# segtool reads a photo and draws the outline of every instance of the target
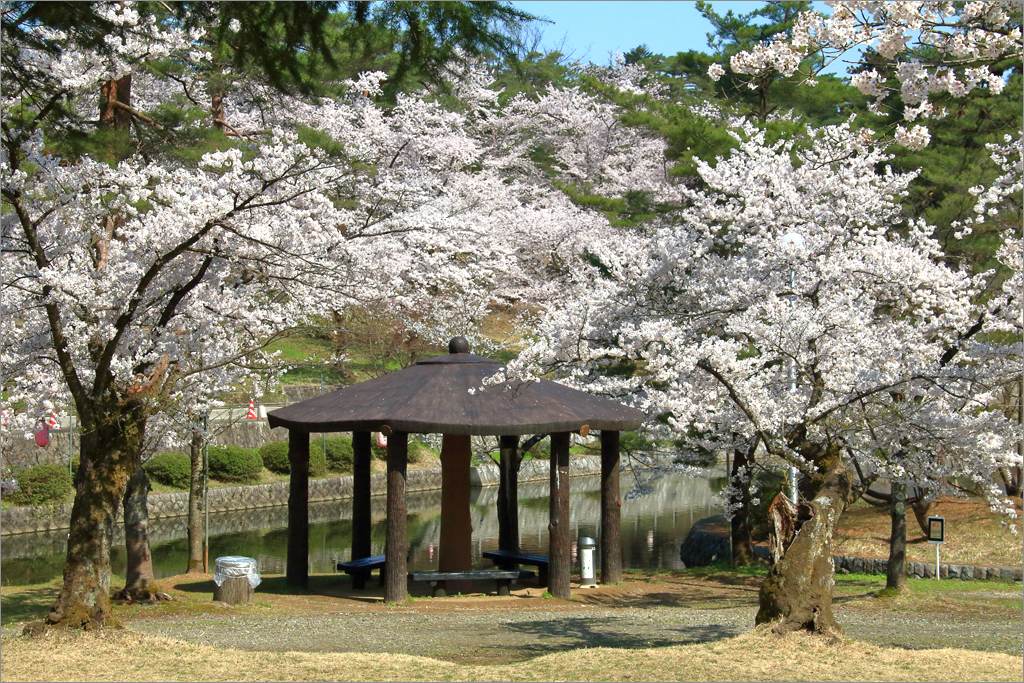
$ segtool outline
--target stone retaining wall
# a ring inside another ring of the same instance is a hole
[[[728,522],[724,516],[718,515],[696,521],[680,547],[680,560],[688,567],[703,566],[728,559],[730,551],[728,536]],[[1024,574],[1022,567],[1001,567],[955,564],[940,564],[940,578],[955,578],[965,580],[1010,580],[1021,581]],[[888,560],[837,555],[832,558],[837,573],[886,574]],[[905,565],[907,575],[920,578],[935,578],[935,563],[907,561]],[[769,556],[768,549],[762,546],[754,546],[755,555],[767,561]]]
[[[269,484],[237,486],[209,489],[210,513],[216,513],[287,506],[288,481]],[[0,534],[5,535],[41,532],[66,529],[70,518],[71,503],[48,507],[14,507],[3,509],[0,515]],[[347,499],[352,498],[353,480],[351,474],[337,477],[309,479],[309,499],[311,503]],[[188,512],[188,492],[153,494],[149,496],[149,520],[186,517]],[[407,492],[438,490],[441,488],[441,471],[439,466],[427,469],[409,469],[407,475]],[[493,465],[484,464],[471,468],[471,485],[475,487],[490,487],[498,484],[498,467]],[[600,457],[588,456],[577,456],[570,459],[570,476],[590,475],[600,472]],[[548,481],[548,462],[544,460],[532,460],[524,463],[519,481]],[[386,493],[386,473],[376,473],[371,476],[371,490],[373,495],[381,496]]]

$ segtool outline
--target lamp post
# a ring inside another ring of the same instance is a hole
[[[802,234],[791,231],[782,236],[780,242],[783,250],[792,255],[803,250],[806,242]],[[794,504],[798,503],[798,474],[796,466],[790,465],[788,474],[789,496]],[[796,298],[796,273],[795,268],[790,260],[789,273],[789,284],[791,292],[789,299],[791,309],[795,308]],[[795,395],[797,390],[795,358],[791,358],[788,365],[788,373],[791,393]]]

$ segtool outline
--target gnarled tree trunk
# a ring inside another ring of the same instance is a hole
[[[187,530],[188,538],[188,556],[187,573],[201,573],[206,571],[204,548],[203,509],[203,435],[201,429],[193,428],[190,446],[190,479],[188,505]]]
[[[823,633],[840,631],[832,612],[834,569],[831,556],[832,539],[836,526],[852,496],[852,483],[836,449],[827,451],[814,460],[818,470],[815,476],[804,478],[804,493],[808,502],[800,507],[803,520],[781,557],[771,568],[760,589],[760,604],[756,624],[773,624],[773,630],[779,633],[800,630]]]
[[[118,508],[122,503],[127,484],[134,472],[142,446],[144,420],[140,409],[121,405],[103,405],[88,419],[83,421],[81,439],[81,460],[75,482],[76,494],[72,510],[62,588],[46,620],[49,624],[88,628],[102,626],[110,618],[110,554],[113,526]]]

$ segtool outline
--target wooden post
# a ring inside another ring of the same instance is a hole
[[[440,571],[449,572],[469,571],[472,567],[472,522],[470,512],[470,481],[471,449],[470,436],[443,434],[440,454],[442,481],[441,512],[438,557],[438,567]],[[473,587],[471,582],[449,581],[446,589],[451,593],[468,591]]]
[[[307,432],[290,429],[288,451],[290,468],[288,508],[288,542],[286,580],[288,585],[305,588],[308,586],[308,551],[309,545],[308,522],[309,437]]]
[[[385,601],[389,603],[404,601],[407,596],[407,523],[406,482],[408,434],[404,432],[393,432],[388,439],[387,468],[387,517]]]
[[[502,435],[499,439],[499,484],[497,506],[499,528],[498,549],[514,552],[518,552],[520,548],[518,513],[518,449],[519,437],[515,435]]]
[[[353,499],[351,559],[355,560],[370,556],[372,552],[371,543],[372,526],[371,509],[371,433],[366,431],[355,431],[352,438],[353,454]],[[358,589],[365,588],[366,574],[355,574],[353,578],[353,586]]]
[[[570,434],[566,432],[557,432],[550,435],[549,550],[549,564],[548,589],[553,596],[565,599],[570,598],[570,550],[571,538],[569,502],[570,498],[569,453]]]
[[[601,566],[601,582],[605,584],[621,582],[622,577],[621,514],[620,479],[620,432],[602,430],[600,435],[601,443],[601,535],[600,544]]]

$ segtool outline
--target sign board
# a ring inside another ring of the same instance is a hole
[[[940,516],[929,516],[927,521],[928,523],[928,532],[927,536],[930,543],[940,544],[944,542],[944,518]]]

